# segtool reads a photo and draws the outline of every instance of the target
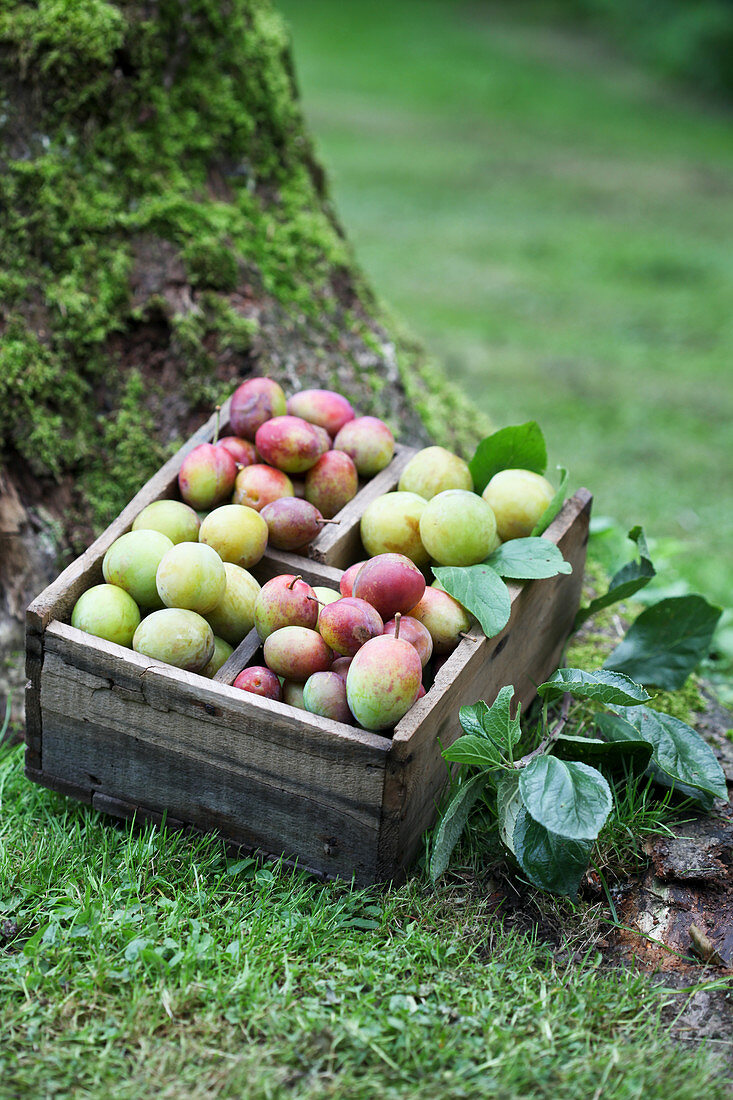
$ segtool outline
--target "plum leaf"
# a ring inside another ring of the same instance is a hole
[[[539,474],[544,474],[547,464],[546,446],[543,434],[538,424],[534,420],[521,425],[509,426],[501,429],[482,440],[469,464],[476,492],[481,493],[494,475],[501,470],[518,468],[530,470]]]
[[[579,610],[576,616],[573,629],[577,630],[586,619],[602,609],[629,598],[649,583],[657,574],[651,560],[642,528],[637,525],[629,531],[628,538],[637,544],[640,556],[638,562],[634,560],[627,563],[614,575],[605,594],[592,600],[588,606]]]

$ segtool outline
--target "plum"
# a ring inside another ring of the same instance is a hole
[[[371,604],[362,599],[351,597],[344,597],[321,609],[318,624],[319,632],[331,649],[342,656],[354,656],[365,642],[382,634],[384,624],[380,615]]]
[[[246,380],[235,391],[230,402],[230,421],[232,429],[236,435],[250,441],[254,441],[258,429],[271,418],[284,415],[287,405],[285,395],[281,387],[271,379],[259,377]]]
[[[294,492],[293,484],[286,474],[262,463],[258,463],[241,469],[236,477],[232,499],[232,503],[246,506],[258,511],[276,499],[293,496]]]
[[[319,604],[319,620],[322,608],[338,600],[342,597],[339,592],[332,589],[321,586],[313,586],[313,590]],[[318,621],[315,628],[318,629]]]
[[[135,632],[140,622],[140,611],[132,596],[125,590],[115,585],[106,583],[93,586],[80,596],[73,609],[71,619],[71,626],[93,635],[126,647],[130,647]]]
[[[333,449],[343,451],[351,457],[360,476],[366,478],[371,477],[389,465],[394,454],[395,444],[394,437],[386,424],[380,419],[370,416],[364,416],[349,421],[340,430],[334,440]]]
[[[200,543],[187,542],[175,545],[163,555],[156,573],[156,584],[159,596],[166,607],[184,609],[204,615],[214,609],[224,594],[226,586],[226,575],[224,564],[216,551],[210,546]]]
[[[233,491],[237,470],[235,459],[226,448],[215,446],[209,443],[204,443],[194,448],[183,460],[178,477],[179,491],[184,502],[196,510],[208,510],[226,499]]]
[[[339,583],[339,588],[342,596],[353,596],[353,585],[357,575],[363,565],[366,564],[366,561],[359,561],[350,566],[343,574]]]
[[[304,682],[315,672],[329,670],[333,659],[333,653],[319,633],[314,630],[298,626],[287,626],[274,631],[265,640],[263,650],[265,662],[270,669],[278,675],[290,680]]]
[[[323,428],[317,425],[311,425],[317,436],[319,441],[320,455],[321,456],[330,450],[332,445],[332,441],[327,431]]]
[[[376,608],[384,621],[389,621],[397,612],[406,613],[419,601],[424,593],[426,584],[424,576],[413,562],[402,554],[381,554],[367,561],[359,571],[353,586],[353,596],[366,601]]]
[[[197,541],[201,521],[195,511],[183,502],[174,500],[160,500],[152,503],[143,509],[133,521],[132,530],[154,530],[165,534],[174,544],[187,541]]]
[[[453,566],[467,566],[481,563],[497,545],[496,521],[491,507],[477,494],[462,490],[447,490],[438,494],[428,501],[420,519],[419,529],[421,541],[431,558],[442,565]]]
[[[282,701],[291,706],[305,710],[303,695],[304,697],[304,683],[290,680],[285,680],[282,684]]]
[[[261,560],[267,547],[268,539],[268,526],[260,513],[253,509],[240,504],[229,504],[220,506],[208,514],[201,524],[199,535],[199,542],[212,547],[223,561],[232,563],[244,568],[249,568]]]
[[[298,576],[284,574],[275,577],[265,583],[257,597],[254,607],[254,624],[261,639],[265,639],[274,632],[286,626],[296,626],[314,629],[318,620],[319,606],[314,589]]]
[[[282,701],[283,695],[280,680],[270,669],[262,666],[250,666],[239,673],[233,682],[233,686],[257,695],[277,701]]]
[[[554,497],[555,491],[547,479],[532,471],[521,469],[506,469],[496,473],[491,479],[481,495],[494,512],[498,535],[502,541],[517,538],[529,537],[536,524]]]
[[[257,463],[258,459],[256,449],[253,443],[235,436],[227,436],[219,439],[214,446],[223,447],[234,457],[235,461],[238,466],[245,467]]]
[[[302,390],[288,398],[287,407],[288,413],[303,419],[326,430],[332,439],[344,425],[355,418],[355,412],[349,401],[341,395],[333,391],[324,389]]]
[[[269,420],[258,429],[255,439],[257,449],[262,458],[269,464],[286,473],[301,473],[313,466],[323,452],[321,438],[313,426],[301,418],[285,415]]]
[[[419,603],[409,610],[409,616],[419,621],[427,628],[433,641],[434,654],[448,654],[459,644],[462,634],[469,630],[472,624],[472,618],[463,606],[446,592],[434,587],[427,587]]]
[[[140,608],[147,609],[158,609],[164,606],[157,590],[156,575],[161,560],[174,544],[165,534],[152,530],[129,531],[116,540],[105,554],[102,566],[104,580],[127,591]]]
[[[216,634],[232,645],[237,646],[250,631],[254,624],[254,607],[261,588],[259,583],[247,570],[227,561],[224,565],[226,584],[223,595],[213,609],[204,615]]]
[[[381,635],[367,642],[354,657],[348,671],[346,683],[348,705],[356,720],[367,730],[377,731],[389,728],[399,721],[416,701],[422,680],[422,666],[416,649],[410,643],[392,635]]]
[[[214,652],[212,657],[206,666],[201,670],[200,674],[208,678],[213,678],[218,671],[222,668],[234,651],[233,646],[220,637],[214,635]]]
[[[427,504],[424,498],[414,493],[402,492],[390,492],[379,497],[367,505],[362,516],[360,528],[361,539],[365,549],[370,556],[391,552],[406,555],[418,566],[428,565],[429,555],[420,537],[420,521]]]
[[[343,451],[329,450],[319,458],[315,464],[307,472],[305,478],[305,498],[319,510],[325,519],[331,519],[347,503],[354,497],[358,489],[358,475],[353,460]]]
[[[329,671],[313,673],[305,683],[303,691],[303,699],[304,709],[311,713],[333,720],[350,724],[354,721],[347,702],[345,681],[341,676]]]
[[[341,656],[334,659],[330,671],[335,673],[343,678],[345,682],[347,672],[353,658],[344,656]]]
[[[426,499],[430,499],[442,491],[453,489],[473,491],[473,479],[467,463],[455,454],[440,446],[432,446],[421,450],[409,461],[400,478],[397,490],[413,492]]]
[[[214,634],[206,620],[194,611],[176,608],[165,608],[150,614],[140,623],[133,638],[133,649],[140,654],[190,672],[201,672],[213,657],[215,649]]]
[[[295,497],[283,497],[265,506],[259,515],[265,521],[269,532],[269,542],[278,549],[288,551],[298,550],[309,544],[323,528],[324,520],[319,510],[305,500],[300,500]]]
[[[432,637],[424,624],[408,615],[402,615],[399,620],[399,637],[413,645],[417,651],[424,669],[432,655],[433,649]],[[383,633],[394,635],[397,628],[397,619],[392,619],[384,624]]]

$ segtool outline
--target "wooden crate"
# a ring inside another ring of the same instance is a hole
[[[213,680],[181,671],[68,626],[72,607],[83,590],[102,581],[101,562],[110,544],[130,527],[137,513],[152,500],[177,496],[177,474],[185,453],[214,435],[213,417],[148,483],[95,543],[32,603],[27,613],[26,774],[30,779],[118,817],[218,830],[226,840],[327,876],[353,878],[359,885],[403,878],[434,815],[448,773],[440,751],[459,736],[458,706],[482,698],[492,702],[501,686],[512,683],[525,710],[539,685],[556,667],[578,605],[587,542],[591,495],[582,489],[571,498],[546,533],[573,566],[573,573],[511,587],[512,615],[502,634],[486,640],[479,628],[472,629],[440,669],[432,686],[397,725],[391,738],[325,719],[231,687],[235,675],[249,662],[259,643],[253,631]],[[367,502],[394,488],[412,450],[400,446],[389,468],[365,484],[339,515],[340,526],[326,526],[306,557],[270,551],[252,571],[261,583],[282,572],[300,573],[309,583],[337,586],[343,568],[364,556],[359,537],[359,518]],[[222,435],[228,430],[227,405],[222,411]]]

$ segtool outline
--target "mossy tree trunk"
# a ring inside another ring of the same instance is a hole
[[[384,416],[400,434],[470,444],[480,431],[477,416],[424,362],[420,350],[386,323],[357,268],[336,217],[300,111],[286,27],[267,0],[86,0],[38,0],[34,3],[9,1],[0,12],[0,484],[0,645],[7,655],[21,649],[23,608],[67,556],[79,551],[177,445],[243,377],[254,372],[274,375],[292,389],[316,383],[335,386],[351,396],[362,411]]]

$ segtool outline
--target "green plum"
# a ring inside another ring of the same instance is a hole
[[[420,451],[409,461],[400,478],[397,490],[413,492],[428,500],[443,491],[451,489],[473,491],[473,479],[467,463],[455,454],[440,446],[431,446]]]
[[[160,500],[152,503],[142,510],[135,519],[132,525],[132,530],[154,530],[165,534],[175,544],[188,541],[197,541],[201,522],[196,512],[182,501],[170,500]]]
[[[162,558],[174,545],[170,538],[161,532],[152,530],[129,531],[116,540],[105,554],[102,567],[104,579],[128,592],[140,608],[147,609],[158,609],[164,606],[156,586],[156,574]]]
[[[462,490],[447,490],[438,494],[428,501],[420,519],[419,530],[422,543],[432,559],[442,565],[453,566],[468,566],[482,562],[495,547],[497,538],[496,521],[491,507],[477,494]]]
[[[214,654],[206,666],[202,669],[200,674],[208,678],[213,678],[218,671],[222,668],[234,651],[232,646],[223,639],[215,635],[214,638]]]
[[[175,608],[165,608],[148,615],[138,626],[133,639],[133,649],[140,654],[190,672],[201,672],[211,660],[215,651],[214,634],[206,620],[191,610]]]
[[[420,521],[428,502],[422,497],[411,492],[390,492],[379,497],[367,505],[362,516],[360,528],[361,539],[365,549],[370,556],[391,552],[407,556],[418,566],[428,565],[430,557],[420,537]]]
[[[254,624],[254,607],[261,588],[259,583],[247,570],[231,563],[225,562],[224,567],[226,582],[224,593],[213,609],[204,615],[216,634],[220,636],[232,645],[237,646],[250,631]]]
[[[346,683],[342,677],[331,671],[315,672],[305,683],[303,693],[303,700],[304,708],[311,713],[336,721],[353,725],[353,717],[349,708],[346,695]]]
[[[502,541],[529,536],[542,515],[554,497],[555,491],[549,481],[537,473],[522,469],[506,469],[495,474],[486,487],[482,495],[495,514],[498,536]]]
[[[128,592],[115,585],[105,583],[94,586],[83,593],[77,601],[72,612],[71,625],[76,628],[119,645],[129,647],[140,621],[140,612],[138,606]]]
[[[255,510],[240,504],[226,504],[211,511],[201,524],[198,538],[200,543],[205,544],[213,548],[224,562],[229,562],[244,568],[249,568],[261,560],[266,550],[268,539],[268,526],[262,516]]]
[[[204,615],[214,609],[224,594],[226,586],[226,572],[221,558],[213,548],[203,543],[187,542],[174,546],[164,554],[158,567],[156,578],[158,592],[165,607],[185,609]]]
[[[419,603],[409,611],[409,616],[419,621],[426,627],[432,638],[434,653],[439,655],[451,653],[461,640],[462,634],[469,630],[473,621],[471,616],[462,605],[446,592],[436,587],[427,587]]]
[[[319,612],[318,619],[316,623],[316,630],[318,627],[318,620],[320,620],[320,614],[324,607],[340,599],[341,595],[338,591],[322,586],[313,586],[313,591],[319,604]]]
[[[299,709],[305,710],[304,699],[304,683],[291,680],[285,680],[282,685],[282,702]]]

